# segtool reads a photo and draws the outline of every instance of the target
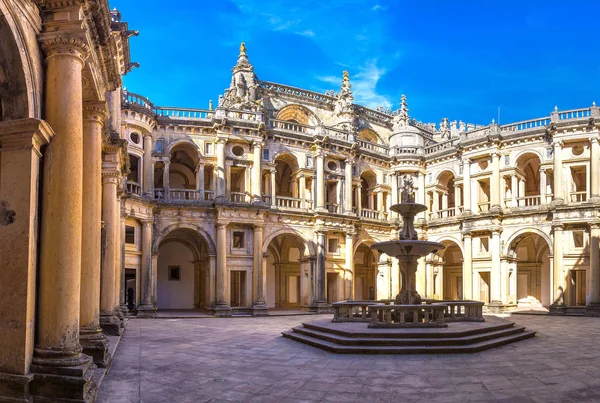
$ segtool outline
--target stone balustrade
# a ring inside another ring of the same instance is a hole
[[[371,314],[371,319],[368,328],[399,328],[448,327],[444,315],[449,305],[438,303],[432,303],[421,305],[412,305],[404,304],[398,305],[394,304],[386,305],[370,305],[368,308]]]
[[[126,184],[126,188],[127,192],[132,194],[141,195],[141,186],[138,182],[132,181],[127,181]]]
[[[342,301],[333,303],[332,307],[334,311],[334,316],[332,322],[370,322],[371,318],[371,313],[369,307],[377,305],[377,306],[386,304],[381,301],[366,300],[362,301]]]
[[[429,299],[422,301],[429,305],[437,304],[447,306],[444,311],[445,321],[448,322],[467,321],[476,322],[484,322],[483,311],[484,302],[471,300],[434,300]]]
[[[300,209],[301,205],[302,199],[298,198],[279,196],[276,196],[277,206],[281,208],[294,209]]]

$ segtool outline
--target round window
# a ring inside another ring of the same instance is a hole
[[[329,161],[327,165],[329,170],[334,171],[336,171],[338,166],[337,166],[336,162],[332,161]]]
[[[138,133],[132,132],[131,134],[130,132],[130,137],[131,141],[135,144],[139,144],[140,142],[140,135]]]
[[[234,146],[232,149],[232,153],[236,156],[240,157],[244,155],[244,151],[243,147],[239,146]]]
[[[572,147],[572,154],[575,156],[579,156],[583,154],[584,150],[583,146],[579,145]]]

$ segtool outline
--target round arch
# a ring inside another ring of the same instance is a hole
[[[183,149],[187,149],[191,148],[195,150],[195,154],[189,156],[196,159],[200,158],[200,151],[198,147],[192,140],[188,139],[178,139],[169,143],[166,148],[165,154],[170,156],[172,149],[179,146]]]
[[[294,236],[298,238],[303,241],[304,246],[308,251],[308,257],[315,257],[316,255],[313,243],[312,241],[306,239],[303,234],[298,231],[291,228],[283,228],[285,229],[280,229],[267,236],[264,240],[262,250],[263,254],[267,253],[270,243],[277,237],[281,235],[290,235]]]
[[[452,175],[453,178],[457,178],[456,172],[451,168],[445,168],[436,175],[435,179],[435,183],[438,183],[440,180],[448,175]]]
[[[508,255],[513,248],[512,246],[515,240],[517,245],[522,239],[532,235],[537,235],[546,241],[547,245],[549,249],[550,255],[553,255],[553,244],[551,239],[549,235],[542,231],[537,228],[531,227],[526,227],[519,230],[510,236],[506,242],[506,246],[503,252],[504,255]]]
[[[159,231],[155,237],[152,245],[152,249],[153,253],[157,253],[160,245],[165,238],[171,233],[180,229],[186,229],[191,230],[203,239],[207,243],[209,255],[216,255],[216,246],[213,240],[209,234],[202,228],[196,225],[187,223],[176,223],[168,226]]]
[[[435,242],[438,242],[444,244],[448,243],[452,243],[456,244],[463,255],[464,257],[464,247],[463,242],[454,236],[450,235],[447,235],[435,240]]]
[[[357,136],[359,139],[363,139],[374,143],[383,144],[385,143],[381,136],[374,130],[369,127],[361,127],[363,128],[359,128],[357,132]]]
[[[543,161],[543,157],[541,153],[534,149],[525,149],[527,150],[522,150],[516,153],[514,157],[515,165],[520,158],[528,154],[532,154],[536,156],[540,161],[541,162]]]
[[[275,163],[279,160],[284,162],[288,164],[292,170],[292,174],[298,171],[299,167],[298,159],[297,158],[292,152],[286,150],[282,152],[275,155],[274,156],[273,163]]]
[[[284,107],[277,112],[276,119],[280,120],[289,121],[295,122],[303,125],[312,126],[316,126],[320,124],[320,121],[316,115],[311,111],[307,108],[301,105],[295,104],[291,104]]]

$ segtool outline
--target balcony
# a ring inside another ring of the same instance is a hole
[[[444,209],[433,212],[430,213],[430,219],[442,219],[454,217],[456,216],[457,208],[453,207],[445,209]]]
[[[141,190],[141,186],[138,182],[132,181],[127,181],[126,184],[126,189],[127,193],[136,194],[136,195],[140,195],[142,194]]]
[[[298,198],[280,196],[276,196],[277,207],[279,208],[288,209],[301,209],[302,207],[302,199]]]
[[[246,200],[246,194],[243,192],[230,192],[230,196],[229,200],[234,203],[245,203],[249,202]]]
[[[578,203],[583,202],[587,200],[587,191],[578,191],[576,192],[571,192],[570,195],[570,202],[574,203]]]
[[[327,206],[327,211],[334,214],[338,214],[339,212],[339,205],[337,204],[332,203],[328,203]]]
[[[380,218],[380,212],[376,210],[366,209],[362,208],[360,212],[360,216],[363,218],[373,220],[379,220]]]
[[[534,196],[530,196],[522,197],[517,198],[517,206],[520,207],[530,207],[539,206],[541,203],[541,198],[538,194]]]
[[[479,202],[477,203],[478,207],[478,211],[481,213],[485,213],[489,211],[490,209],[490,203],[489,201],[487,202]]]

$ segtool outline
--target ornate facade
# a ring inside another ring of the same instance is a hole
[[[417,290],[428,298],[484,300],[490,310],[543,306],[583,313],[599,300],[598,258],[600,183],[598,129],[600,109],[595,106],[569,111],[555,110],[547,117],[505,125],[476,125],[444,119],[439,125],[418,122],[410,117],[406,96],[396,111],[374,110],[354,104],[349,74],[344,72],[339,93],[321,94],[257,79],[243,44],[229,84],[215,109],[158,108],[141,95],[123,92],[122,135],[128,142],[130,166],[122,212],[130,238],[125,245],[125,265],[130,291],[141,314],[151,314],[157,309],[208,309],[220,316],[241,313],[265,314],[268,309],[296,307],[318,311],[341,299],[393,298],[402,288],[396,260],[369,250],[371,244],[398,236],[399,219],[388,207],[398,202],[398,179],[405,175],[414,177],[416,201],[430,208],[418,217],[419,237],[445,244],[445,250],[420,261]]]
[[[599,300],[600,162],[598,135],[600,109],[595,106],[569,111],[554,110],[548,117],[506,125],[478,126],[444,119],[440,125],[419,123],[410,117],[405,96],[397,111],[373,110],[355,104],[349,74],[343,73],[340,91],[321,94],[257,79],[243,44],[230,83],[214,109],[164,108],[122,88],[122,76],[137,65],[129,58],[129,38],[135,34],[105,0],[0,0],[0,241],[0,401],[94,401],[97,381],[111,362],[108,337],[120,335],[127,311],[151,317],[160,309],[203,309],[221,317],[239,314],[264,315],[275,309],[326,311],[334,301],[391,298],[403,288],[396,260],[370,250],[373,243],[398,237],[399,217],[388,208],[398,202],[398,180],[407,175],[413,177],[415,200],[430,208],[415,220],[419,238],[443,243],[447,248],[420,261],[417,277],[417,290],[426,297],[483,300],[491,311],[544,305],[556,313],[596,313]]]

